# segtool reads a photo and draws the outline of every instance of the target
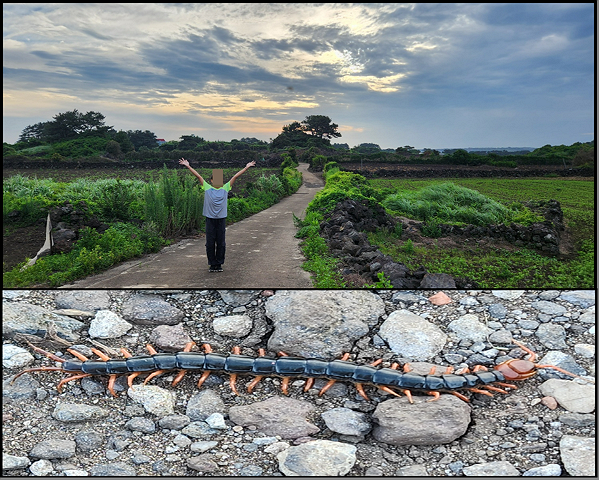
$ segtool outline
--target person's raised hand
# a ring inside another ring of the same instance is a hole
[[[183,165],[187,167],[189,167],[189,163],[186,159],[182,158],[179,160],[179,164]]]
[[[252,162],[247,163],[246,167],[248,168],[256,165],[256,161],[252,161]]]

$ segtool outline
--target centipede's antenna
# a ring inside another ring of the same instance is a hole
[[[550,369],[555,370],[572,377],[581,379],[590,383],[594,383],[596,382],[592,379],[585,378],[567,371],[559,367],[552,365],[542,365],[534,363],[536,358],[536,353],[526,347],[518,342],[512,339],[512,342],[531,356],[528,361],[534,364],[536,369]]]

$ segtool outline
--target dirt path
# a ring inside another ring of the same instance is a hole
[[[300,268],[305,259],[299,248],[300,240],[293,237],[297,231],[293,223],[293,214],[303,218],[305,209],[318,191],[323,188],[322,180],[307,170],[308,164],[301,164],[298,168],[303,174],[303,184],[297,192],[268,209],[227,227],[226,234],[226,260],[221,273],[209,273],[204,238],[185,239],[156,253],[123,263],[103,273],[67,284],[61,288],[232,288],[240,289],[261,288],[308,288],[312,286],[309,273]]]

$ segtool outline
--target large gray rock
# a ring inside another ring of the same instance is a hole
[[[266,315],[273,320],[275,329],[268,342],[268,349],[308,357],[316,357],[328,359],[338,357],[350,350],[356,340],[368,333],[369,325],[373,325],[384,312],[384,303],[381,298],[368,291],[279,291],[266,302]]]
[[[441,351],[447,339],[446,334],[442,332],[440,328],[421,317],[407,310],[401,310],[393,311],[381,326],[378,334],[388,343],[391,350],[395,353],[411,360],[428,360]]]
[[[430,397],[414,396],[412,405],[405,397],[388,400],[379,404],[372,415],[376,425],[372,433],[374,438],[378,441],[393,445],[432,445],[449,443],[463,435],[466,431],[470,422],[470,416],[471,408],[467,403],[450,394],[443,394],[438,400],[429,402]]]
[[[345,443],[326,440],[316,440],[310,442],[304,443],[298,446],[291,447],[277,454],[277,458],[279,462],[279,469],[287,476],[309,476],[328,477],[343,476],[347,474],[356,462],[356,447]]]
[[[244,426],[255,425],[258,430],[268,435],[279,435],[283,438],[298,438],[317,433],[320,429],[307,421],[305,417],[316,408],[311,403],[284,397],[276,396],[261,402],[243,406],[234,406],[229,409],[229,419],[236,424]]]
[[[574,436],[570,435],[564,435],[560,440],[560,454],[566,470],[571,476],[585,476],[595,478],[596,476],[595,438]]]
[[[5,338],[13,338],[17,333],[46,337],[50,323],[56,325],[56,333],[59,337],[74,343],[80,338],[76,332],[84,328],[84,323],[63,315],[57,315],[39,306],[26,303],[16,302],[3,302],[2,315],[2,333]]]

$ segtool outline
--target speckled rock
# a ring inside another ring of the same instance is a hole
[[[277,458],[279,462],[279,469],[287,476],[310,476],[327,477],[342,476],[348,473],[356,461],[356,447],[340,442],[334,442],[326,440],[316,440],[291,447],[277,454]]]
[[[394,445],[432,445],[449,443],[463,435],[467,430],[470,420],[471,407],[463,401],[452,395],[442,395],[437,401],[429,402],[430,398],[424,398],[420,396],[413,396],[414,403],[410,404],[406,397],[392,399],[380,403],[372,415],[375,425],[372,433],[374,438],[378,441]]]
[[[571,476],[581,476],[596,477],[595,438],[583,437],[568,435],[564,435],[560,441],[560,454],[566,470]]]
[[[314,406],[308,402],[280,396],[275,396],[261,402],[243,406],[234,406],[229,409],[229,419],[236,424],[244,426],[255,425],[259,430],[268,435],[279,435],[284,439],[302,437],[310,435],[320,431],[318,427],[306,421],[305,416],[314,410]]]
[[[391,313],[381,326],[378,334],[388,343],[391,350],[395,353],[411,360],[428,360],[441,351],[447,339],[447,335],[441,331],[439,327],[429,322],[425,319],[407,310],[398,310]]]

